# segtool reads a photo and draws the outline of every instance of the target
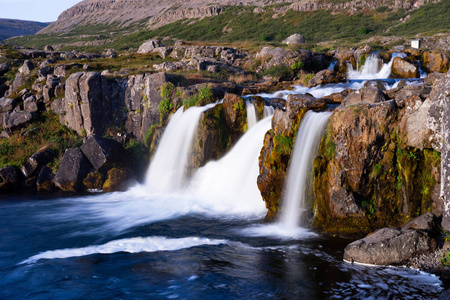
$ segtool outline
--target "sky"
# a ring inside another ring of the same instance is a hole
[[[65,10],[82,1],[80,0],[0,0],[0,18],[26,20],[44,22],[51,22],[56,21],[58,16]]]

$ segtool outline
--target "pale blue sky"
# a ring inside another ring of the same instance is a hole
[[[56,21],[60,13],[78,3],[82,0],[0,0],[0,18],[15,19],[45,22],[51,22]]]

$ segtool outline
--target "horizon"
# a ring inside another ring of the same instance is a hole
[[[0,0],[0,19],[7,19],[38,22],[45,23],[50,23],[56,21],[59,15],[64,11],[70,8],[76,4],[83,1],[81,0],[47,0],[43,2],[32,0]]]

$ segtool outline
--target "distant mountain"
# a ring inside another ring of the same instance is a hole
[[[17,36],[26,35],[32,35],[36,33],[49,25],[51,23],[44,23],[31,21],[27,21],[10,19],[0,19],[0,41],[8,38]]]

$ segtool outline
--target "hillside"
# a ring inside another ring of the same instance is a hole
[[[0,41],[12,37],[17,36],[28,35],[32,35],[41,30],[49,25],[49,23],[45,23],[29,21],[18,20],[8,19],[0,19]]]
[[[46,45],[53,45],[56,49],[69,50],[76,49],[86,51],[100,52],[110,47],[120,51],[137,48],[143,42],[151,38],[174,38],[192,42],[237,43],[243,42],[258,43],[279,43],[293,33],[300,33],[305,36],[307,43],[306,47],[312,48],[322,43],[332,47],[336,45],[357,45],[361,43],[371,43],[375,45],[381,40],[382,47],[392,44],[401,44],[411,38],[441,34],[450,35],[450,24],[447,20],[450,9],[450,2],[442,0],[379,0],[369,1],[347,0],[306,0],[286,2],[276,1],[242,1],[237,4],[232,0],[221,1],[220,5],[202,0],[190,1],[171,0],[163,2],[151,0],[115,1],[99,0],[85,0],[62,13],[56,21],[33,37],[17,38],[9,41],[14,44],[38,48],[42,48]]]

